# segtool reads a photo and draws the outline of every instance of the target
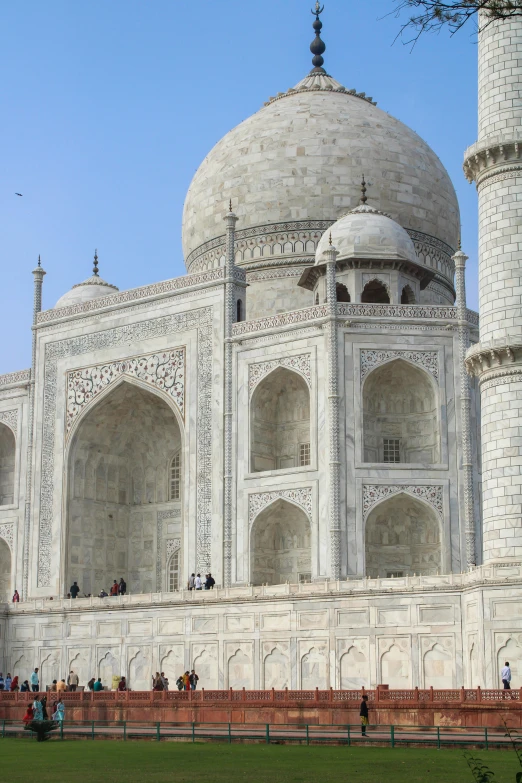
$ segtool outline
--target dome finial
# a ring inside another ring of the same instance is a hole
[[[93,275],[97,277],[99,276],[98,267],[98,260],[97,249],[95,249],[94,260],[93,271]]]
[[[38,260],[38,267],[41,267],[41,258],[39,253]]]
[[[329,237],[329,246],[332,246],[332,234],[330,230]]]
[[[229,205],[229,212],[232,212],[232,201],[230,198]]]
[[[313,67],[312,72],[326,73],[322,67],[324,63],[322,55],[325,51],[326,47],[320,36],[320,34],[322,27],[322,23],[319,18],[324,9],[324,4],[322,7],[319,2],[315,2],[315,9],[311,9],[311,13],[316,16],[313,23],[313,27],[316,34],[314,41],[310,45],[310,50],[314,56],[312,60]]]
[[[360,204],[362,205],[366,204],[367,200],[368,200],[366,194],[366,184],[364,174],[362,175],[361,188],[361,193]]]

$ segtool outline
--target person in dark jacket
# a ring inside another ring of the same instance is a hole
[[[366,729],[368,725],[369,721],[368,702],[368,697],[365,693],[362,697],[360,708],[361,732],[362,736],[366,736]]]
[[[70,588],[70,592],[71,598],[76,599],[78,594],[79,594],[80,590],[79,586],[78,586],[76,580]]]
[[[30,690],[30,686],[28,680],[24,680],[22,684],[20,690],[20,692],[29,692]]]
[[[118,587],[118,592],[121,596],[126,594],[126,583],[122,577],[120,580]]]
[[[206,577],[205,584],[205,589],[213,589],[214,585],[215,585],[215,581],[211,574],[212,573],[208,573]]]

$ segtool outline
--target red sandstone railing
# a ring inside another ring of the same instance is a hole
[[[95,692],[87,691],[65,692],[60,694],[65,703],[148,703],[152,704],[177,702],[182,703],[206,703],[213,702],[249,705],[276,702],[282,706],[298,702],[303,703],[329,705],[333,703],[340,707],[342,702],[346,707],[351,702],[359,702],[363,694],[368,695],[370,702],[399,706],[411,706],[432,703],[445,704],[454,706],[466,704],[496,704],[507,701],[516,702],[522,707],[522,689],[502,690],[477,688],[473,689],[425,689],[391,690],[380,685],[376,690],[336,690],[332,689],[324,690],[315,689],[305,690],[278,690],[272,689],[258,690],[234,689],[224,690],[168,691],[103,691]],[[33,701],[35,693],[27,692],[10,692],[0,691],[0,704],[26,702]],[[47,697],[55,697],[56,693],[47,693]]]

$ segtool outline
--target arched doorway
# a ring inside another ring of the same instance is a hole
[[[15,460],[16,446],[14,434],[8,426],[0,423],[0,506],[14,504],[14,498]]]
[[[441,573],[441,528],[437,513],[425,503],[405,493],[399,493],[377,505],[369,514],[366,522],[365,535],[366,575],[372,578],[393,576],[422,575],[435,575]]]
[[[351,300],[350,295],[347,288],[345,284],[338,282],[336,285],[336,296],[337,302],[342,302],[349,303]]]
[[[390,299],[388,290],[384,283],[377,279],[375,279],[368,282],[364,287],[361,297],[361,303],[390,303]]]
[[[304,511],[288,501],[278,499],[259,514],[254,523],[251,533],[251,580],[254,585],[269,584],[297,583],[301,581],[309,581],[311,574],[311,557],[310,522]]]
[[[11,598],[11,576],[12,564],[11,551],[6,541],[0,538],[0,603],[5,602],[9,602]]]
[[[408,284],[403,287],[401,294],[401,304],[415,304],[415,296],[413,290]]]
[[[427,372],[401,359],[396,359],[377,368],[370,373],[364,383],[363,398],[364,462],[413,463],[433,464],[440,461],[438,414],[438,396],[432,380]]]
[[[255,390],[251,400],[251,470],[255,472],[269,470],[277,470],[310,464],[310,395],[308,385],[301,375],[285,368],[281,367],[274,370],[260,382]]]
[[[124,577],[128,592],[143,593],[161,589],[166,580],[167,565],[163,531],[158,542],[158,508],[180,508],[180,514],[176,518],[181,536],[181,507],[180,494],[172,491],[172,454],[181,455],[181,432],[174,412],[158,395],[125,380],[106,393],[86,414],[75,432],[69,455],[68,526],[66,548],[66,592],[74,580],[78,582],[81,593],[97,595],[102,588],[108,592],[114,580]],[[156,568],[158,548],[160,548],[161,575]]]

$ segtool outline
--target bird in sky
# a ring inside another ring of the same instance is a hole
[[[23,194],[17,192],[17,193],[14,194],[21,197]]]

